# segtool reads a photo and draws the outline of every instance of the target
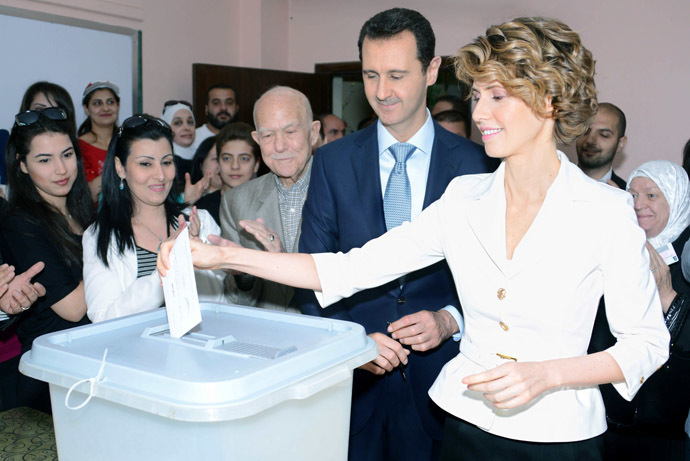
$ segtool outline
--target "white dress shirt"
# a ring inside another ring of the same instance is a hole
[[[407,142],[417,148],[408,159],[406,165],[407,172],[411,188],[411,219],[422,213],[425,196],[429,169],[435,134],[432,116],[427,108],[426,113],[427,117],[425,122],[422,126]],[[399,142],[383,125],[379,119],[377,123],[377,132],[379,152],[379,163],[382,193],[384,198],[389,177],[396,163],[395,157],[389,149],[394,144]],[[459,331],[453,335],[453,340],[460,341],[464,327],[464,321],[457,307],[449,305],[442,308],[450,313],[457,323]]]
[[[411,218],[415,217],[422,212],[433,145],[435,132],[432,118],[427,109],[427,119],[423,125],[406,143],[413,145],[417,148],[407,160],[407,171],[411,188]],[[379,162],[382,192],[384,197],[389,177],[395,165],[395,159],[389,148],[398,142],[382,124],[379,119],[377,123],[377,131],[379,154]]]
[[[451,182],[444,195],[415,219],[348,253],[313,255],[323,290],[316,297],[325,306],[358,292],[384,283],[446,258],[453,275],[463,309],[465,326],[458,356],[445,365],[429,394],[442,409],[495,435],[518,440],[541,442],[566,442],[589,439],[606,431],[605,409],[597,386],[555,388],[513,410],[497,410],[480,393],[467,390],[461,378],[499,366],[511,357],[522,363],[586,355],[599,300],[604,293],[609,325],[618,342],[607,351],[621,368],[626,381],[613,385],[629,401],[648,377],[667,360],[669,339],[645,243],[645,235],[637,223],[630,194],[590,180],[559,151],[561,167],[534,221],[515,249],[512,260],[506,258],[504,162],[494,174],[460,176]]]

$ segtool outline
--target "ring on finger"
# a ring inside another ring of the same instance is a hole
[[[658,268],[656,266],[652,268],[651,267],[651,272],[653,273],[657,271]]]
[[[28,310],[30,308],[28,307],[21,307],[21,310],[24,311]]]
[[[272,242],[275,240],[275,236],[273,234],[269,234],[269,241]]]

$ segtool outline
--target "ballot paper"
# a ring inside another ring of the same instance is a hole
[[[170,336],[178,339],[202,321],[192,259],[188,226],[177,237],[169,255],[170,267],[166,276],[162,278]]]
[[[674,263],[680,261],[671,243],[668,243],[664,245],[655,249],[665,262],[669,266]]]

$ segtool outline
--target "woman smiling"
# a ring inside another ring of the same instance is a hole
[[[597,384],[611,382],[623,397],[630,400],[649,376],[667,359],[669,335],[663,323],[655,282],[650,272],[643,231],[637,226],[629,194],[590,180],[557,149],[557,142],[567,143],[584,133],[597,109],[593,58],[576,33],[561,21],[536,17],[516,19],[487,29],[486,33],[461,49],[456,61],[456,75],[472,89],[474,104],[472,117],[482,134],[487,154],[503,161],[494,174],[460,176],[452,181],[442,197],[412,220],[346,254],[287,254],[207,245],[193,240],[192,255],[196,267],[233,269],[285,284],[314,290],[323,306],[447,259],[463,309],[465,327],[458,355],[446,364],[428,393],[435,403],[448,413],[440,456],[444,460],[529,459],[602,459],[602,434],[606,429],[604,408]],[[617,343],[603,352],[586,354],[599,299],[604,293],[607,300],[607,315],[617,336]],[[388,332],[407,346],[414,346],[401,319],[389,325]],[[170,242],[165,242],[158,265],[162,274],[166,272]]]
[[[38,300],[31,308],[22,314],[17,331],[23,352],[29,350],[34,339],[40,335],[87,323],[82,268],[81,234],[92,221],[92,207],[80,155],[65,112],[58,108],[48,108],[39,112],[29,111],[18,114],[8,144],[8,171],[11,211],[2,223],[2,254],[6,262],[15,266],[18,272],[23,272],[41,260],[45,263],[45,269],[34,279],[45,287],[46,295]],[[19,402],[46,411],[50,409],[47,385],[21,375],[17,386]]]
[[[185,218],[181,214],[185,205],[176,201],[174,189],[176,173],[172,144],[173,134],[169,126],[160,119],[147,115],[136,115],[125,120],[110,144],[103,172],[103,195],[97,221],[84,235],[84,276],[89,318],[95,322],[162,307],[164,301],[163,290],[155,273],[155,260],[161,244]],[[222,301],[224,272],[196,271],[197,291],[201,300]],[[192,210],[189,217],[191,234],[205,239],[208,234],[220,234],[220,229],[207,212]]]

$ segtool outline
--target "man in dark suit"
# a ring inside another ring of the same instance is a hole
[[[379,120],[365,129],[319,148],[314,156],[309,194],[303,210],[300,253],[347,251],[363,245],[404,221],[408,221],[441,196],[449,182],[460,174],[488,172],[492,164],[481,147],[443,129],[432,120],[426,108],[426,89],[436,81],[441,58],[434,55],[435,38],[429,22],[420,14],[411,10],[396,8],[375,15],[364,24],[360,34],[359,45],[366,96]],[[352,408],[349,460],[429,460],[437,458],[444,416],[429,398],[427,392],[443,365],[458,353],[458,341],[462,328],[459,303],[448,265],[442,262],[375,289],[364,291],[326,309],[321,309],[311,293],[300,291],[297,295],[304,313],[351,320],[362,325],[379,346],[379,357],[355,371]]]
[[[591,125],[587,132],[576,140],[576,148],[578,159],[578,165],[583,172],[591,178],[601,182],[614,184],[623,190],[626,190],[626,182],[613,171],[612,166],[615,156],[625,148],[627,141],[625,134],[626,126],[626,118],[621,109],[610,103],[600,103],[599,108]]]

